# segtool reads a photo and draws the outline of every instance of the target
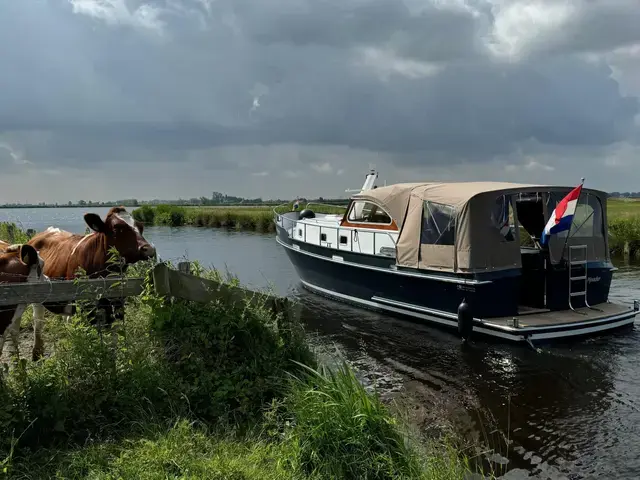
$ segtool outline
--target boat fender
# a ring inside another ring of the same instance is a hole
[[[312,210],[308,209],[305,209],[301,211],[299,217],[300,219],[311,218],[315,218],[315,214]]]
[[[457,310],[458,328],[459,333],[462,339],[467,340],[471,337],[472,332],[473,328],[473,316],[471,310],[471,308],[464,298]]]

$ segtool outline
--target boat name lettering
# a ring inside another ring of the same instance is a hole
[[[456,289],[470,292],[475,292],[475,288],[474,286],[464,285],[458,285]]]
[[[588,283],[596,283],[600,281],[601,279],[601,277],[600,276],[597,276],[593,277],[588,277]]]

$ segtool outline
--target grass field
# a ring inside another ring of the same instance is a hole
[[[0,369],[0,477],[20,479],[56,478],[61,479],[193,479],[200,478],[240,480],[360,478],[385,480],[398,479],[450,480],[463,479],[469,470],[467,459],[452,447],[454,440],[421,439],[411,434],[396,412],[361,385],[347,364],[333,371],[322,368],[307,343],[302,326],[297,320],[285,320],[263,307],[217,301],[207,304],[179,301],[167,303],[148,286],[142,295],[128,299],[125,322],[120,326],[118,343],[114,348],[107,333],[88,325],[82,306],[69,323],[51,316],[44,327],[48,357],[36,363],[24,359]],[[29,321],[31,310],[27,308],[21,333],[21,355],[28,357]],[[223,279],[218,272],[204,270],[194,262],[192,273],[237,285],[236,279]],[[126,273],[131,276],[147,276],[152,264],[137,264]],[[0,239],[14,241],[19,233],[11,226],[0,227]],[[8,362],[11,343],[5,345],[3,359]],[[1,236],[9,231],[15,239]]]
[[[161,205],[159,206],[144,206],[134,210],[133,215],[136,219],[148,225],[161,225],[177,227],[186,225],[193,226],[257,231],[266,233],[275,231],[275,225],[273,221],[274,206],[262,207],[244,207],[240,206],[224,207],[186,207]],[[315,211],[325,213],[344,213],[344,208],[329,206],[314,208]],[[291,211],[291,205],[282,207],[282,211]]]
[[[636,216],[640,217],[640,199],[608,199],[607,212],[610,219],[624,218],[629,217]]]
[[[609,230],[609,245],[611,253],[615,255],[622,255],[627,254],[633,257],[640,257],[640,199],[609,199],[607,207]]]

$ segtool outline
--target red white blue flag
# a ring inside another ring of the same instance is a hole
[[[575,188],[565,197],[559,202],[550,217],[542,233],[541,242],[543,245],[547,243],[550,236],[551,235],[571,228],[577,205],[582,189],[582,184]]]

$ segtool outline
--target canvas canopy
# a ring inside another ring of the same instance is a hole
[[[534,194],[544,198],[544,222],[548,218],[556,204],[572,187],[521,184],[498,182],[459,182],[455,183],[404,183],[369,190],[353,196],[353,201],[367,201],[380,205],[394,220],[401,231],[396,246],[396,259],[399,266],[457,272],[477,272],[501,270],[521,267],[521,257],[518,216],[515,202],[524,194]],[[551,257],[561,258],[565,244],[588,244],[588,260],[608,260],[607,240],[605,231],[606,219],[606,193],[584,188],[579,203],[591,205],[590,228],[587,235],[566,240],[566,236],[552,236],[549,246]],[[508,227],[515,226],[515,231]]]

